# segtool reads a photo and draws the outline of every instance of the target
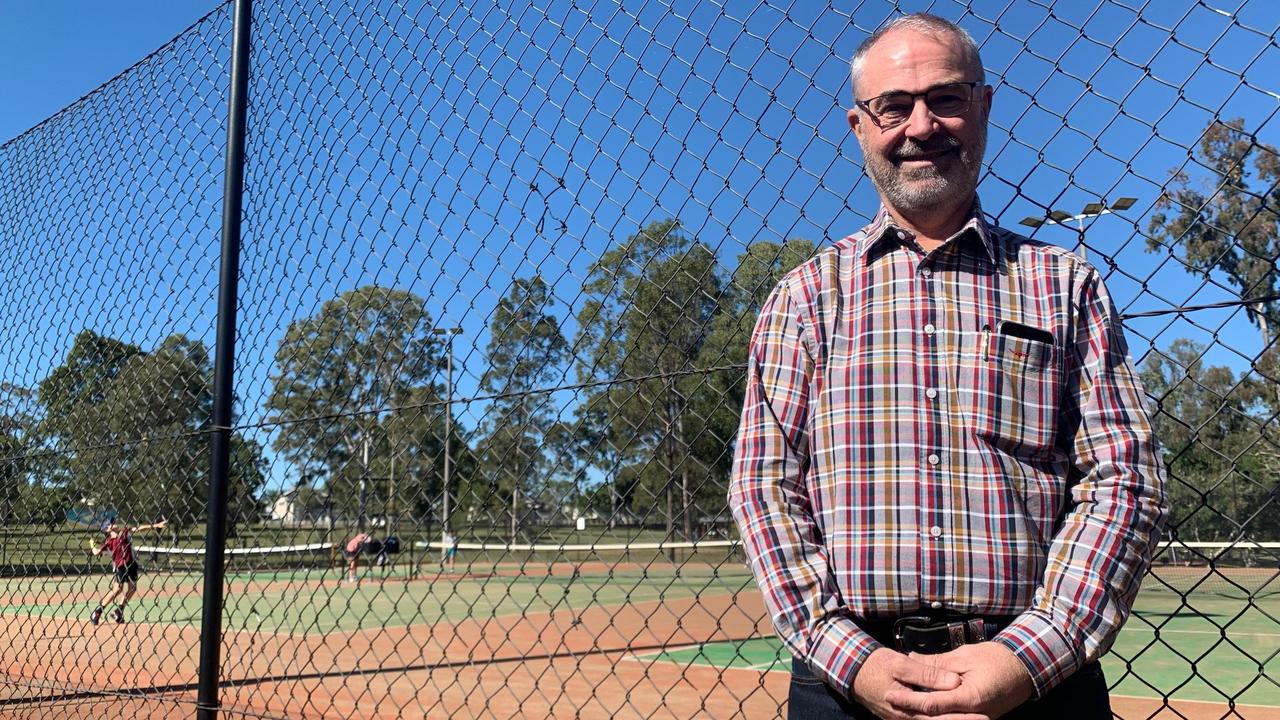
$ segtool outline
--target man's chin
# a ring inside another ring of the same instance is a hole
[[[955,183],[949,182],[947,178],[934,175],[916,178],[903,178],[903,182],[898,184],[898,193],[908,197],[920,198],[922,203],[928,203],[947,196],[951,194],[956,186]]]
[[[936,182],[912,184],[901,183],[886,194],[892,205],[902,211],[911,213],[932,210],[945,206],[955,198],[955,185],[939,178]]]
[[[904,167],[899,170],[899,183],[903,185],[914,184],[930,185],[935,184],[946,184],[948,180],[946,175],[938,167],[931,165],[920,165],[913,167]]]

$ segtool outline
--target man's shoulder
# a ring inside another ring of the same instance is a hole
[[[790,270],[782,278],[781,285],[795,287],[799,286],[810,287],[821,284],[824,278],[854,257],[857,251],[861,233],[857,233],[845,237],[818,251],[811,257]]]

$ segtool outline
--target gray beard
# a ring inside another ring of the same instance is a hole
[[[884,159],[864,153],[866,171],[889,206],[903,213],[913,214],[940,207],[946,207],[958,199],[966,197],[976,189],[986,142],[985,133],[981,133],[974,147],[964,149],[942,170],[936,166],[911,169],[903,169]]]

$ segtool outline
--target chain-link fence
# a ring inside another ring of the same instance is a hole
[[[879,206],[846,123],[848,56],[869,31],[897,12],[927,10],[958,21],[978,39],[995,96],[981,197],[987,213],[1040,239],[1074,248],[1104,272],[1147,387],[1170,472],[1174,529],[1105,668],[1119,717],[1280,717],[1280,531],[1277,337],[1280,329],[1277,15],[1268,0],[863,2],[840,3],[549,2],[545,4],[314,0],[257,4],[253,11],[218,696],[228,717],[772,717],[783,713],[789,670],[738,548],[724,499],[753,314],[782,273],[865,223]],[[59,718],[128,711],[139,717],[194,714],[201,641],[205,526],[214,417],[214,356],[231,63],[232,6],[225,3],[151,56],[0,149],[3,405],[0,421],[1,716]],[[129,526],[142,575],[116,623],[110,578],[108,520]]]

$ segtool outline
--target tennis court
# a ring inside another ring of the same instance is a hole
[[[359,586],[343,582],[340,567],[230,574],[224,616],[226,662],[223,685],[228,707],[329,717],[397,717],[409,705],[460,712],[474,702],[464,688],[501,674],[513,710],[541,703],[548,713],[583,712],[587,707],[616,716],[643,717],[686,693],[695,708],[720,703],[732,715],[744,703],[768,717],[784,706],[790,659],[769,628],[753,581],[741,563],[647,561],[475,562],[456,572],[407,565],[367,569]],[[1280,616],[1280,593],[1254,592],[1234,598],[1207,583],[1203,570],[1170,569],[1159,581],[1149,579],[1133,615],[1104,664],[1121,717],[1145,717],[1165,704],[1187,717],[1280,717],[1280,653],[1275,618]],[[125,626],[90,626],[86,619],[107,576],[8,579],[0,582],[9,646],[54,649],[82,672],[41,665],[41,652],[6,673],[50,687],[50,695],[119,700],[135,696],[182,696],[194,689],[194,656],[200,619],[200,577],[190,573],[162,572],[145,575]],[[131,648],[119,678],[94,672],[105,646]],[[646,687],[663,703],[649,708],[634,693]],[[1202,592],[1170,593],[1169,584],[1198,584]],[[1266,581],[1265,571],[1230,576],[1242,582]],[[580,696],[569,693],[573,684],[582,683]]]
[[[1280,19],[1273,0],[862,0],[850,3],[495,2],[183,0],[187,18],[148,40],[137,34],[168,13],[136,13],[138,3],[81,3],[113,24],[37,10],[52,3],[6,3],[4,13],[49,15],[7,52],[28,80],[63,65],[94,74],[90,83],[0,102],[0,117],[28,117],[0,142],[0,263],[7,281],[0,424],[0,719],[31,720],[95,717],[324,719],[777,717],[786,710],[789,668],[744,560],[728,498],[757,314],[784,275],[877,218],[883,203],[849,123],[852,53],[892,15],[926,9],[961,24],[977,41],[994,102],[981,115],[990,137],[979,175],[982,212],[1002,227],[1071,252],[1098,272],[1144,390],[1169,479],[1168,549],[1106,662],[1119,718],[1280,718],[1280,273],[1280,216],[1274,203],[1280,168]],[[92,557],[110,517],[144,530],[131,540],[143,573],[124,624],[89,622],[108,590],[115,553]],[[955,439],[968,420],[958,374],[943,371],[919,389],[939,391]],[[891,414],[923,374],[856,379],[894,390]],[[949,286],[949,272],[896,278],[910,293]],[[964,348],[964,323],[937,325],[936,348]],[[94,29],[95,49],[59,30],[69,19]],[[1043,472],[1051,459],[1023,445],[1006,451]],[[440,544],[462,543],[457,569],[441,570]],[[364,578],[343,582],[349,546]],[[356,554],[392,537],[401,552]]]
[[[456,622],[475,617],[495,618],[533,612],[575,611],[598,605],[613,607],[631,603],[686,599],[703,594],[726,595],[741,590],[750,577],[742,570],[727,573],[712,567],[612,567],[565,564],[533,568],[513,564],[488,566],[483,572],[444,573],[434,568],[412,579],[403,568],[369,571],[357,586],[343,582],[343,569],[232,575],[226,594],[223,629],[281,634],[316,635],[422,624],[424,618],[439,622]],[[0,613],[37,617],[86,618],[107,586],[108,575],[77,578],[0,580]],[[202,615],[198,575],[151,574],[140,582],[139,598],[129,604],[129,622],[198,627]]]
[[[470,711],[498,715],[507,702],[513,715],[540,706],[550,715],[582,712],[584,702],[600,715],[646,717],[682,695],[692,705],[738,707],[750,695],[748,707],[771,716],[778,708],[778,687],[764,694],[758,673],[725,683],[711,667],[701,681],[673,666],[649,667],[624,660],[633,653],[751,638],[767,631],[759,619],[764,614],[745,568],[701,563],[616,562],[484,563],[446,573],[433,566],[410,576],[409,566],[368,570],[359,586],[342,582],[339,568],[232,574],[228,579],[224,617],[224,707],[288,717],[401,717]],[[26,690],[16,699],[30,705],[33,693],[62,701],[191,696],[194,691],[201,601],[198,575],[162,572],[145,574],[125,625],[89,625],[87,618],[108,576],[8,579],[0,582],[6,644],[31,649],[23,661],[9,658],[3,672]],[[502,683],[501,698],[476,696],[473,684]],[[656,695],[635,695],[642,686],[663,687]]]

